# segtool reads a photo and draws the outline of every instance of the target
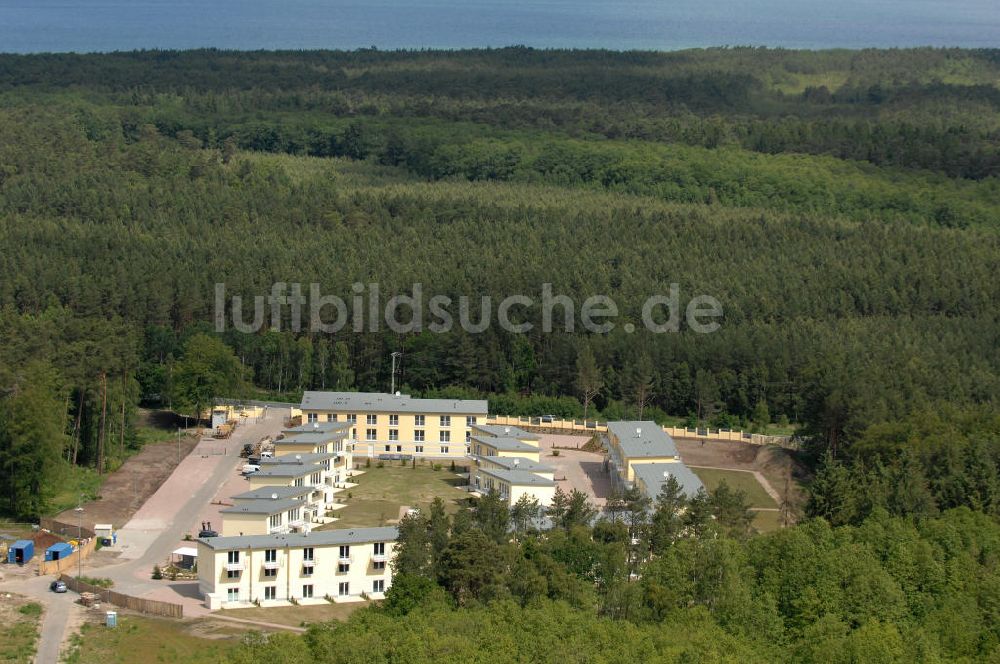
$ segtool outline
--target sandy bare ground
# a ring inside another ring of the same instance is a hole
[[[540,449],[540,462],[554,467],[557,486],[567,493],[575,488],[589,494],[593,503],[600,507],[604,505],[611,490],[610,476],[603,469],[604,458],[602,454],[592,453],[577,449],[589,440],[589,436],[541,434]],[[559,456],[552,456],[553,447],[559,447]]]

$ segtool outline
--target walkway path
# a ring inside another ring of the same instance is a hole
[[[701,468],[715,470],[734,472],[744,472],[751,473],[769,496],[778,504],[780,505],[782,501],[780,495],[771,485],[761,472],[757,471],[743,469],[709,466],[689,465],[690,468]],[[772,510],[777,511],[777,508],[761,508],[757,511],[768,511]]]

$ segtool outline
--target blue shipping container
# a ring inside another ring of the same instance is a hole
[[[62,542],[51,545],[45,552],[45,561],[54,561],[64,559],[71,555],[73,552],[73,548],[70,544],[63,542]]]
[[[17,540],[10,548],[8,552],[8,563],[23,565],[31,560],[34,555],[34,542],[30,540]]]

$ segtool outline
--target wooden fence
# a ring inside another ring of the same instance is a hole
[[[79,558],[81,554],[84,560],[88,558],[94,550],[96,545],[96,538],[92,537],[85,540],[83,544],[69,556],[58,560],[50,561],[40,560],[38,571],[38,575],[43,576],[54,574],[59,574],[66,570],[71,571],[80,564]],[[41,552],[43,558],[45,552]]]
[[[493,425],[514,426],[527,430],[555,433],[578,434],[607,433],[607,423],[598,421],[570,420],[543,417],[503,416],[492,415],[488,417],[487,423]],[[773,436],[725,429],[668,427],[663,427],[664,431],[674,438],[719,442],[738,442],[756,445],[774,445],[795,449],[796,445],[791,436]]]
[[[87,592],[97,595],[103,602],[149,615],[177,618],[183,618],[183,605],[135,597],[82,582],[68,575],[64,574],[59,578],[66,583],[68,588],[78,593]]]
[[[84,538],[94,538],[95,534],[93,530],[81,524],[63,522],[50,518],[40,518],[39,527],[47,530],[62,537],[67,540],[71,539]]]

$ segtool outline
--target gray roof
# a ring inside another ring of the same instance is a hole
[[[540,452],[539,448],[514,438],[504,437],[472,436],[471,440],[487,445],[501,451],[515,451]]]
[[[230,500],[239,501],[270,500],[273,493],[277,494],[280,499],[294,498],[306,496],[315,491],[315,488],[310,486],[282,486],[278,487],[262,487],[232,496]]]
[[[315,472],[320,472],[324,470],[320,465],[304,463],[302,464],[273,464],[267,467],[263,467],[258,471],[252,474],[252,477],[284,477],[293,478],[303,476]]]
[[[234,506],[221,509],[219,513],[228,514],[239,513],[263,515],[270,515],[279,513],[297,507],[304,507],[303,501],[296,499],[290,498],[271,500],[273,499],[265,499],[246,501],[241,501]]]
[[[500,466],[508,470],[521,470],[535,472],[556,472],[553,467],[526,458],[518,457],[480,456],[473,455],[473,457],[480,460],[487,461]]]
[[[540,440],[538,435],[528,432],[516,426],[502,425],[476,424],[471,427],[494,437],[509,437],[530,440]]]
[[[387,527],[362,528],[313,531],[308,534],[291,533],[287,534],[260,535],[202,538],[196,540],[213,550],[256,549],[311,546],[360,544],[376,542],[395,541],[399,533],[395,526]]]
[[[620,421],[608,423],[608,431],[617,438],[626,458],[647,457],[678,457],[677,447],[671,436],[664,431],[659,425],[651,421]]]
[[[307,433],[292,435],[273,442],[277,445],[284,444],[323,444],[338,440],[343,437],[337,433]]]
[[[282,429],[283,433],[290,434],[321,433],[341,433],[346,434],[351,425],[347,422],[316,422],[314,423],[307,423],[294,427]]]
[[[283,465],[287,465],[298,464],[300,460],[305,464],[316,463],[336,457],[340,453],[332,453],[323,452],[319,453],[290,453],[274,457],[260,459],[260,466]]]
[[[485,416],[488,411],[487,400],[429,399],[413,398],[408,395],[397,395],[382,393],[344,392],[327,392],[305,391],[300,407],[304,410],[324,410],[395,413],[423,413],[447,415],[453,414],[458,415],[472,414]]]
[[[555,482],[529,471],[521,470],[510,470],[479,468],[477,472],[495,477],[506,481],[513,485],[555,486]]]
[[[633,464],[632,468],[637,479],[640,479],[647,488],[651,499],[655,500],[660,491],[662,486],[668,479],[663,473],[667,473],[678,481],[684,493],[689,497],[693,497],[704,486],[701,480],[692,470],[682,463],[678,462],[671,463],[648,463]]]

